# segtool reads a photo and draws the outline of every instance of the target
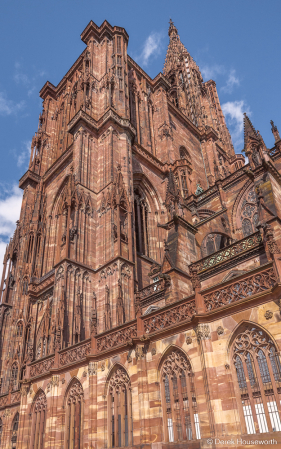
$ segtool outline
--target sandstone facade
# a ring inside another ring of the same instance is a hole
[[[2,295],[0,310],[1,354],[0,434],[1,448],[34,449],[101,449],[115,447],[154,449],[186,448],[271,447],[281,444],[281,328],[280,324],[281,270],[281,142],[277,127],[271,123],[275,144],[270,150],[245,114],[244,120],[246,165],[244,156],[235,154],[220,104],[214,80],[203,82],[200,70],[180,40],[176,26],[170,21],[168,49],[163,72],[152,80],[127,53],[128,36],[125,30],[105,22],[99,27],[91,21],[81,35],[86,48],[57,86],[47,82],[39,93],[44,102],[38,130],[33,138],[29,169],[19,181],[24,192],[20,217],[5,256],[1,287]]]

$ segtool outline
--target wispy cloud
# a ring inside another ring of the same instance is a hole
[[[9,100],[3,92],[0,92],[0,115],[4,116],[8,116],[13,114],[17,114],[19,111],[23,109],[25,105],[24,101],[17,103],[11,100]]]
[[[9,238],[12,237],[14,231],[16,227],[16,221],[19,219],[22,199],[22,192],[15,184],[11,185],[5,185],[1,184],[0,187],[0,265],[3,260],[7,243],[9,242]]]
[[[24,142],[23,143],[22,149],[19,154],[15,152],[15,156],[17,160],[17,166],[20,167],[24,164],[27,164],[29,160],[30,156],[31,146],[31,141],[26,141]]]
[[[232,69],[229,74],[226,83],[227,84],[220,89],[226,93],[232,93],[234,87],[240,85],[240,81],[237,75],[236,76],[236,71],[233,69]]]
[[[243,143],[243,113],[246,111],[247,115],[251,115],[250,109],[243,99],[239,101],[235,101],[229,102],[222,104],[222,109],[225,116],[227,125],[231,134],[234,146],[238,151],[242,149]]]
[[[214,79],[217,75],[221,75],[225,74],[226,70],[224,66],[215,64],[213,65],[204,65],[204,64],[200,66],[200,68],[203,78],[206,80]]]
[[[145,42],[141,53],[136,59],[140,63],[145,66],[149,63],[152,57],[155,57],[160,54],[161,51],[163,46],[163,40],[164,34],[162,33],[152,32],[148,37]]]
[[[43,70],[33,70],[32,75],[32,76],[27,75],[24,71],[21,64],[17,61],[15,64],[15,70],[14,79],[16,83],[22,85],[27,88],[27,92],[28,96],[30,96],[37,90],[37,86],[35,85],[40,77],[46,76],[46,72]]]
[[[240,81],[236,73],[236,69],[227,69],[225,66],[221,65],[213,64],[215,65],[205,65],[203,64],[199,67],[201,67],[201,72],[204,79],[205,80],[214,79],[219,76],[223,77],[225,80],[225,85],[222,86],[220,90],[226,93],[232,93],[235,86],[239,86],[240,85]]]

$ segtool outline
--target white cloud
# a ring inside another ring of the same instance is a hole
[[[0,185],[0,267],[3,260],[7,244],[12,236],[16,227],[16,221],[19,219],[22,200],[22,192],[15,184],[11,186],[4,185]]]
[[[222,104],[222,109],[225,116],[227,125],[231,134],[234,146],[237,150],[241,150],[243,145],[243,117],[244,119],[243,113],[246,112],[248,116],[251,114],[250,110],[243,99],[239,101],[235,101],[229,102]]]
[[[14,151],[14,155],[17,160],[17,166],[20,167],[24,164],[26,164],[29,162],[31,147],[31,141],[25,141],[24,143],[23,141],[23,146],[22,150],[19,154],[15,152]]]
[[[21,84],[28,89],[28,96],[31,96],[37,89],[36,85],[34,84],[38,82],[38,78],[46,75],[46,73],[43,69],[39,71],[34,69],[31,76],[27,75],[22,69],[21,63],[17,62],[15,64],[15,69],[14,80],[15,80],[17,84]]]
[[[15,114],[18,112],[24,107],[25,103],[26,102],[22,101],[18,103],[16,103],[11,100],[7,99],[5,94],[2,92],[0,92],[0,115],[6,116],[10,115]]]
[[[213,79],[217,76],[215,75],[220,75],[225,74],[226,71],[224,66],[214,64],[216,65],[201,65],[200,67],[201,73],[204,79],[207,80]]]
[[[237,78],[236,72],[233,68],[229,73],[228,78],[226,83],[227,84],[220,89],[226,93],[232,93],[233,89],[235,86],[239,86],[240,82],[238,76]]]
[[[152,32],[145,41],[142,52],[140,56],[136,58],[142,65],[146,66],[153,55],[153,57],[154,57],[158,55],[161,51],[163,44],[163,35],[162,33]]]

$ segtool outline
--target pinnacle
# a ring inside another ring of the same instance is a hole
[[[246,142],[248,139],[250,137],[256,140],[259,140],[259,137],[251,121],[247,115],[248,114],[244,113],[244,144],[246,147]]]

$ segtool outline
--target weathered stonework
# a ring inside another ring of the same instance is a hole
[[[146,449],[246,447],[256,448],[281,445],[281,330],[280,326],[281,276],[280,252],[281,244],[281,142],[276,124],[271,122],[275,145],[269,149],[246,115],[244,119],[246,166],[244,156],[235,154],[221,108],[214,80],[203,82],[199,68],[181,42],[175,25],[171,22],[169,29],[170,40],[163,72],[152,80],[127,54],[128,36],[125,30],[105,22],[99,27],[91,21],[81,35],[86,48],[57,86],[47,82],[39,93],[44,102],[38,128],[32,140],[29,168],[19,182],[24,192],[21,212],[15,233],[6,250],[1,286],[0,325],[1,335],[0,446],[6,449],[102,449],[116,447]]]

